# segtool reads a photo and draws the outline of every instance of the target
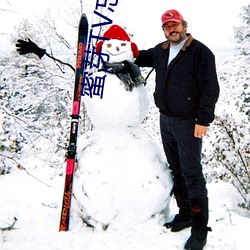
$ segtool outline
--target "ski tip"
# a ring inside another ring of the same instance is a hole
[[[87,19],[87,16],[84,12],[83,14],[82,12],[80,20],[81,19]]]
[[[88,21],[87,17],[85,13],[82,13],[79,23],[79,28],[82,29],[88,29]]]

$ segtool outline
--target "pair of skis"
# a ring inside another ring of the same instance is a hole
[[[71,122],[70,136],[68,148],[67,152],[66,167],[66,172],[64,188],[61,216],[60,220],[59,231],[67,231],[69,227],[70,211],[70,207],[72,195],[73,179],[74,170],[77,163],[76,155],[78,128],[81,99],[82,88],[83,74],[85,66],[85,58],[86,54],[85,52],[87,44],[88,34],[88,21],[86,15],[82,13],[79,23],[78,35],[77,54],[76,62],[75,79],[74,92],[72,109]]]

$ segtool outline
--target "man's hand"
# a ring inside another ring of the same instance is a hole
[[[46,50],[38,47],[36,44],[29,39],[28,38],[28,42],[23,40],[19,39],[16,44],[17,49],[17,53],[18,51],[20,55],[28,54],[29,53],[33,53],[37,55],[40,59],[43,57],[46,52]]]
[[[196,124],[195,127],[194,136],[198,138],[202,138],[202,137],[206,136],[208,130],[208,126],[204,126]]]

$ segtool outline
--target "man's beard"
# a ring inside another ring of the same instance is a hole
[[[181,32],[172,31],[174,32],[170,32],[168,36],[165,37],[169,40],[167,41],[169,41],[173,44],[177,45],[178,44],[186,38],[186,33],[184,32],[179,33]],[[171,39],[171,35],[172,35],[174,34],[179,34],[179,39],[175,40],[173,40]]]

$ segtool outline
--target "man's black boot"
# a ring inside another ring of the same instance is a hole
[[[178,197],[176,197],[177,205],[179,208],[179,213],[174,217],[173,221],[165,223],[164,226],[167,228],[171,229],[172,232],[177,232],[189,227],[192,225],[192,221],[190,215],[190,209],[188,200],[184,200]]]
[[[189,250],[202,250],[205,245],[206,245],[207,239],[207,230],[204,231],[192,228],[191,231],[191,235],[187,241],[184,247],[184,249]]]
[[[209,199],[206,198],[202,199],[195,199],[191,200],[191,216],[193,224],[192,227],[191,231],[191,235],[187,241],[184,247],[184,249],[189,250],[202,250],[205,245],[206,245],[207,239],[207,232],[212,230],[211,229],[207,227],[208,219],[208,200]]]

